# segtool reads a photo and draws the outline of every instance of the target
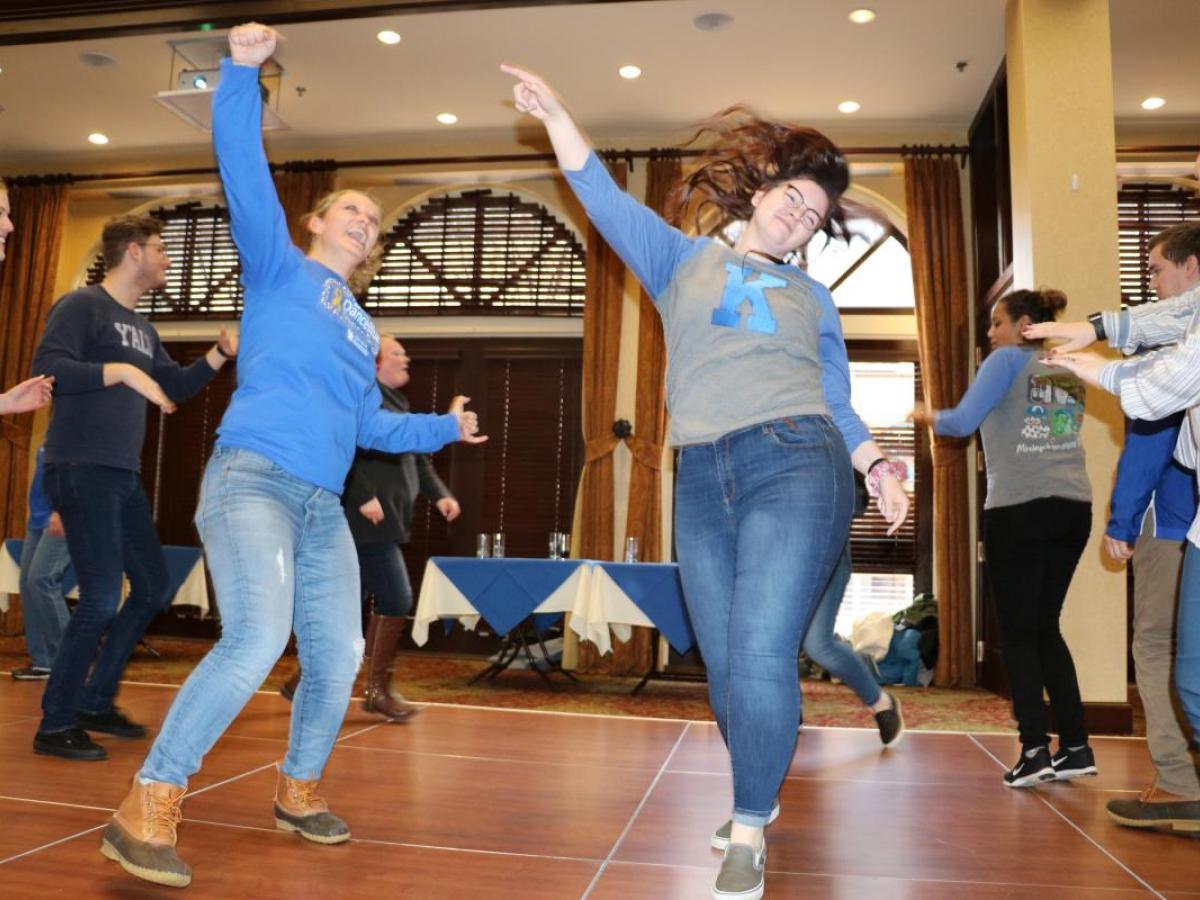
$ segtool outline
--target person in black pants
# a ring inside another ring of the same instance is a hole
[[[389,454],[360,448],[347,478],[343,502],[358,556],[363,600],[374,599],[367,630],[364,663],[367,677],[362,708],[399,722],[409,718],[419,710],[390,687],[397,644],[404,631],[414,600],[400,545],[408,542],[417,494],[424,495],[448,522],[460,516],[460,505],[436,473],[429,455],[416,453]],[[406,414],[411,407],[400,389],[408,383],[410,359],[402,345],[394,337],[382,336],[375,370],[385,409]],[[299,670],[281,689],[281,694],[290,701],[302,678]]]
[[[970,389],[955,409],[914,414],[915,420],[930,424],[938,435],[965,436],[981,430],[987,466],[987,495],[984,514],[986,569],[1001,628],[1004,659],[1023,750],[1020,759],[1004,777],[1005,784],[1016,788],[1096,774],[1074,664],[1058,623],[1069,585],[1090,533],[1091,496],[1080,435],[1084,409],[1084,386],[1078,378],[1041,364],[1042,343],[1021,337],[1025,325],[1053,321],[1066,305],[1066,295],[1054,290],[1019,290],[1002,297],[993,307],[988,335],[993,350],[980,368]],[[1058,752],[1051,757],[1043,691],[1048,693],[1059,735]]]
[[[153,326],[135,308],[144,293],[164,286],[169,263],[157,219],[130,215],[109,221],[102,230],[102,250],[107,271],[102,283],[68,293],[53,306],[33,362],[34,373],[55,378],[55,400],[45,445],[44,490],[62,519],[80,590],[80,601],[65,630],[42,700],[43,716],[33,743],[34,752],[77,760],[104,760],[107,751],[89,738],[88,730],[129,738],[143,738],[147,729],[124,716],[114,705],[120,677],[142,632],[170,599],[166,562],[139,473],[148,399],[167,413],[202,389],[236,351],[237,338],[224,333],[206,355],[183,369],[167,355]],[[118,614],[123,572],[129,576],[131,592]]]

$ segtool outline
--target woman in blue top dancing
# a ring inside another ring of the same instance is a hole
[[[245,296],[238,365],[238,385],[218,431],[217,445],[207,465],[196,519],[221,611],[222,637],[182,686],[130,791],[103,833],[102,853],[139,878],[179,887],[190,883],[190,871],[173,850],[188,778],[272,669],[294,629],[305,676],[293,702],[288,750],[280,765],[274,811],[276,826],[319,843],[343,843],[350,830],[315,793],[344,715],[363,650],[357,558],[339,497],[357,445],[389,452],[432,452],[455,440],[482,442],[475,414],[463,410],[467,398],[457,397],[446,415],[397,414],[383,409],[374,373],[379,334],[351,293],[376,245],[381,220],[378,203],[358,191],[339,191],[325,198],[306,219],[311,238],[307,256],[292,244],[262,146],[259,66],[273,54],[278,36],[268,27],[252,24],[233,29],[229,37],[232,58],[223,60],[213,113],[214,143],[241,263]]]
[[[900,465],[885,458],[849,404],[849,369],[838,316],[827,289],[784,260],[841,219],[837,202],[849,183],[848,166],[838,149],[818,131],[748,118],[726,117],[714,124],[717,140],[685,183],[681,203],[697,200],[715,205],[724,219],[746,221],[733,247],[708,238],[689,238],[617,188],[555,92],[538,75],[509,65],[501,68],[514,77],[516,108],[543,121],[564,174],[595,225],[645,286],[663,320],[668,356],[667,401],[671,416],[670,443],[679,448],[676,495],[676,548],[688,608],[708,670],[710,703],[731,757],[734,801],[727,848],[713,891],[714,898],[763,896],[766,850],[763,829],[777,815],[777,796],[793,754],[799,717],[798,651],[814,602],[820,596],[846,543],[853,498],[852,462],[864,474],[894,532],[908,512]]]

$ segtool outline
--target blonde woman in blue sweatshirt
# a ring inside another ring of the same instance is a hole
[[[277,36],[271,28],[251,23],[231,30],[231,58],[222,61],[220,86],[214,99],[214,143],[241,262],[245,296],[236,387],[206,470],[196,518],[222,615],[222,637],[181,688],[130,791],[105,830],[101,850],[133,875],[161,884],[185,886],[192,876],[173,848],[188,778],[272,669],[294,629],[305,675],[293,702],[288,750],[280,765],[274,812],[276,826],[321,844],[341,843],[350,837],[349,828],[315,792],[348,705],[362,649],[357,556],[339,498],[357,446],[391,452],[432,452],[455,440],[482,442],[475,415],[462,409],[467,398],[456,398],[447,415],[398,414],[382,409],[374,364],[380,341],[375,328],[351,290],[376,245],[381,220],[378,203],[358,191],[339,191],[325,198],[306,221],[312,239],[306,256],[291,243],[262,145],[258,67],[274,53]]]

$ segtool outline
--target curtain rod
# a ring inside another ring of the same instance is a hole
[[[554,162],[557,157],[552,153],[498,154],[389,158],[328,161],[329,166],[340,169],[365,168],[379,168],[426,165],[474,165],[508,163]],[[208,176],[219,174],[215,166],[103,173],[87,173],[65,176],[75,183],[121,181],[168,177]],[[848,156],[877,155],[924,155],[933,153],[965,155],[968,147],[955,145],[946,145],[932,148],[902,146],[842,147],[842,152]],[[699,156],[702,150],[656,149],[647,150],[624,150],[602,149],[596,151],[602,158],[623,160],[649,159],[672,154],[683,157]],[[271,171],[297,167],[297,161],[270,164]],[[33,179],[39,176],[11,176],[8,181],[19,184],[25,179]]]
[[[555,162],[553,153],[517,153],[509,154],[442,156],[323,161],[339,169],[364,168],[380,168],[422,165],[474,165],[507,163]],[[219,174],[214,166],[107,173],[88,173],[52,177],[65,178],[74,183],[119,181],[169,177],[209,176]],[[903,145],[899,146],[879,146],[841,147],[846,156],[868,156],[875,155],[898,156],[951,155],[966,158],[970,149],[962,145]],[[599,155],[611,159],[623,159],[630,163],[636,159],[648,159],[674,154],[681,157],[696,157],[703,151],[694,149],[606,150],[597,151]],[[1132,155],[1178,153],[1200,153],[1200,145],[1132,145],[1116,147],[1117,155]],[[9,179],[13,184],[28,183],[46,176],[14,176]],[[302,162],[271,163],[272,171],[303,165]]]

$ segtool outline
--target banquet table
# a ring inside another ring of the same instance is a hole
[[[473,630],[482,617],[497,633],[506,634],[530,616],[571,614],[570,626],[580,639],[593,642],[602,654],[612,650],[612,635],[626,642],[635,625],[657,628],[679,653],[685,653],[695,641],[684,603],[678,568],[674,563],[613,563],[600,561],[496,558],[431,557],[427,563],[414,617],[413,639],[419,646],[427,643],[429,626],[440,619],[454,619]]]
[[[207,616],[209,609],[209,601],[201,548],[168,545],[163,547],[166,559],[172,597],[171,606],[190,606],[198,608],[203,616]],[[23,539],[6,539],[0,554],[0,612],[6,612],[9,607],[9,594],[19,594],[20,562]],[[64,576],[63,586],[71,597],[77,597],[77,580],[72,566],[68,568]],[[125,593],[129,589],[126,582]]]

